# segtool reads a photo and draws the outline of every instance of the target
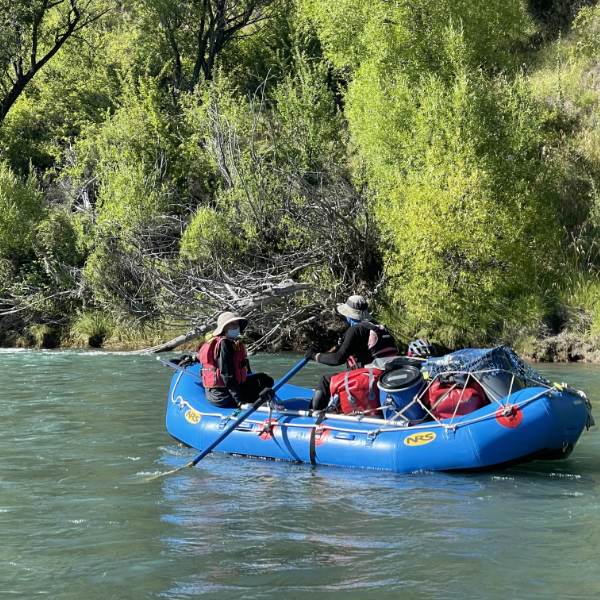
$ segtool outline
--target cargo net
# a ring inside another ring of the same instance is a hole
[[[467,349],[458,351],[440,358],[430,358],[427,363],[430,380],[439,375],[447,372],[458,373],[471,373],[486,372],[493,375],[503,372],[512,374],[520,378],[527,387],[542,385],[549,386],[550,382],[525,363],[516,353],[504,345],[501,345],[491,349]]]
[[[540,375],[519,358],[517,354],[504,345],[489,349],[464,349],[439,358],[430,358],[425,365],[427,376],[425,384],[414,398],[391,418],[386,419],[386,423],[378,432],[384,430],[391,424],[405,421],[413,426],[430,418],[448,430],[455,430],[458,425],[454,423],[455,417],[463,417],[470,413],[458,412],[466,389],[470,381],[476,383],[485,395],[488,402],[499,404],[503,415],[508,417],[520,406],[541,397],[556,386]],[[447,415],[440,412],[440,408],[436,409],[449,393],[456,388],[461,391],[459,400],[455,402],[453,413]],[[538,387],[542,389],[537,395],[529,396],[515,404],[510,402],[512,392],[525,387]],[[436,381],[443,382],[448,391],[444,393],[431,405],[431,397],[425,402],[425,397]],[[423,419],[409,421],[403,413],[416,403],[421,406],[427,414]],[[463,421],[460,426],[491,417],[488,413]],[[441,423],[448,418],[449,422]],[[496,382],[496,376],[500,376]]]

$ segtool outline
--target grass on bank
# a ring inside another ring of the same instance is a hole
[[[145,322],[129,318],[115,318],[112,314],[101,311],[88,311],[79,314],[69,330],[68,338],[63,345],[73,347],[94,347],[99,348],[131,350],[149,347],[165,342],[187,331],[187,327],[183,325],[167,326],[161,323]]]
[[[154,346],[168,341],[186,332],[188,328],[184,325],[165,326],[164,324],[146,322],[142,323],[130,318],[115,318],[112,314],[101,311],[88,311],[78,313],[74,321],[66,327],[34,324],[21,332],[8,335],[3,341],[3,346],[17,348],[39,348],[43,349],[58,348],[100,348],[117,350],[138,350]],[[196,347],[191,342],[190,347]]]

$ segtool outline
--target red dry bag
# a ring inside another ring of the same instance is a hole
[[[431,385],[423,397],[423,402],[431,411],[436,418],[443,419],[469,414],[477,410],[487,404],[486,396],[482,387],[476,381],[471,381],[463,388],[455,384],[442,383],[436,380]]]
[[[370,410],[380,407],[379,391],[377,386],[377,382],[382,371],[374,368],[362,368],[348,371],[334,375],[331,380],[330,387],[331,396],[338,396],[341,410],[345,415],[356,412],[365,412],[365,416],[370,416],[379,417],[381,413]]]

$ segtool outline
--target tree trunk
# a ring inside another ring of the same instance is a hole
[[[262,308],[281,301],[282,297],[295,294],[313,286],[309,283],[298,283],[290,281],[280,286],[272,288],[251,298],[244,299],[240,299],[238,304],[240,308],[239,317],[244,317],[256,309]],[[138,352],[141,353],[157,353],[170,351],[187,342],[204,335],[216,327],[216,319],[211,320],[198,327],[193,328],[185,334],[179,336],[167,342]]]
[[[196,338],[204,335],[216,327],[216,321],[205,325],[197,329],[193,329],[188,332],[162,344],[137,352],[150,354],[171,351],[183,344]]]

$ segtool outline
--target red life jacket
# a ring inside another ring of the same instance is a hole
[[[247,357],[244,345],[240,342],[231,339],[224,336],[218,336],[213,338],[202,346],[199,352],[199,359],[202,364],[201,371],[202,380],[204,387],[210,388],[221,387],[226,387],[221,375],[218,364],[218,355],[221,342],[226,339],[235,344],[236,348],[234,358],[235,376],[237,383],[242,383],[246,381],[247,371]]]
[[[459,386],[442,383],[436,380],[431,385],[423,397],[423,402],[431,411],[434,416],[439,419],[443,419],[450,418],[454,415],[459,416],[468,414],[475,411],[484,406],[488,403],[484,390],[477,382],[471,380],[464,389]]]
[[[377,383],[382,371],[374,368],[364,368],[360,369],[356,369],[337,374],[331,378],[330,389],[331,396],[338,396],[341,410],[344,414],[348,414],[358,411],[362,412],[366,411],[365,416],[381,416],[379,412],[368,411],[380,407],[379,388],[378,390]]]

